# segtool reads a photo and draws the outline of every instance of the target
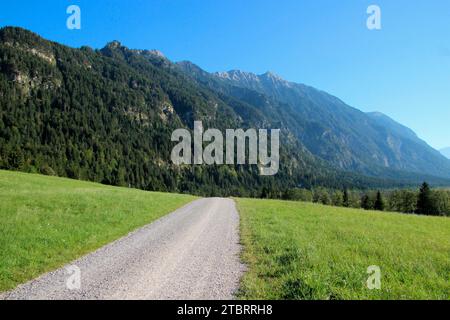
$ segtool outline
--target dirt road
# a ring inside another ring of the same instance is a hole
[[[233,200],[228,199],[212,198],[197,200],[157,221],[134,232],[66,266],[23,285],[2,297],[8,299],[189,299],[232,299],[238,287],[240,277],[244,271],[244,266],[240,263],[239,256],[240,251],[238,230],[239,226],[239,217]]]

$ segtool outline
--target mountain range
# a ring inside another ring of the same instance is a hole
[[[50,42],[31,32],[20,28],[7,27],[0,30],[0,168],[44,173],[153,190],[196,193],[204,195],[239,195],[258,196],[262,191],[276,193],[286,188],[323,186],[333,188],[378,188],[415,185],[425,180],[437,185],[450,185],[450,161],[428,145],[411,130],[380,113],[364,113],[327,93],[305,85],[289,82],[270,72],[261,75],[240,71],[209,73],[190,62],[173,63],[157,50],[131,50],[115,40],[100,50],[84,47],[77,49]],[[258,176],[258,168],[247,165],[177,167],[170,162],[171,132],[177,128],[192,128],[195,120],[202,120],[205,127],[221,129],[234,128],[281,128],[281,153],[280,174],[271,178]]]
[[[255,105],[263,105],[257,98],[249,98],[252,91],[263,95],[261,99],[273,108],[279,116],[284,117],[286,125],[306,147],[311,153],[341,169],[355,171],[374,176],[384,176],[395,175],[395,170],[414,172],[446,177],[450,177],[450,170],[448,160],[443,158],[441,154],[429,146],[410,129],[396,122],[387,116],[378,112],[364,113],[347,105],[337,98],[317,89],[301,84],[289,82],[270,72],[260,75],[234,70],[234,71],[209,74],[188,62],[183,62],[179,65],[198,80],[217,90],[221,90],[238,98],[247,100],[255,99]],[[242,88],[250,90],[250,92],[241,91],[235,88]]]

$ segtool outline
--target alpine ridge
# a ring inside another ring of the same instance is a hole
[[[380,177],[395,176],[397,171],[421,173],[450,178],[450,162],[416,135],[412,130],[398,123],[387,116],[378,112],[366,113],[349,106],[339,99],[323,91],[301,84],[293,83],[285,80],[271,72],[260,75],[237,70],[209,74],[198,67],[188,62],[183,62],[178,65],[198,81],[207,84],[213,89],[226,92],[236,97],[259,106],[258,94],[264,96],[265,101],[273,107],[277,113],[291,119],[286,125],[306,147],[311,153],[338,168]]]

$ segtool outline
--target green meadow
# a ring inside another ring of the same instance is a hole
[[[138,228],[155,220],[195,199],[191,196],[148,192],[132,189],[111,187],[87,182],[36,175],[4,171],[0,171],[0,292],[10,289],[45,272],[53,270],[122,236]]]
[[[450,218],[420,216],[331,207],[307,203],[264,200],[236,199],[241,216],[241,240],[244,246],[243,259],[247,265],[248,270],[241,283],[240,298],[245,299],[444,299],[450,299]],[[367,283],[369,266],[379,266],[380,272],[381,289],[368,290]]]
[[[450,299],[450,218],[431,217],[331,207],[307,203],[268,200],[236,199],[241,218],[242,259],[247,265],[247,271],[242,280],[238,298],[245,299]],[[20,284],[63,265],[161,217],[195,199],[191,196],[140,191],[133,189],[112,187],[81,181],[4,171],[0,171],[0,292],[11,289]],[[370,266],[378,266],[380,270],[381,289],[368,290],[366,283],[369,276],[366,269]]]

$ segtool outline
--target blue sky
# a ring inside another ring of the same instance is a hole
[[[38,33],[46,38],[76,47],[88,45],[99,49],[112,40],[118,40],[130,48],[159,49],[172,61],[189,60],[209,71],[237,69],[259,73],[270,70],[289,80],[314,86],[337,96],[349,104],[364,111],[381,111],[411,128],[435,148],[450,146],[450,1],[446,0],[277,0],[104,0],[88,1],[62,0],[46,1],[3,1],[0,5],[0,26],[11,25],[24,27]],[[366,27],[366,8],[372,4],[380,5],[382,12],[382,31],[369,31]],[[66,9],[71,3],[81,7],[82,29],[71,31],[66,28]]]

